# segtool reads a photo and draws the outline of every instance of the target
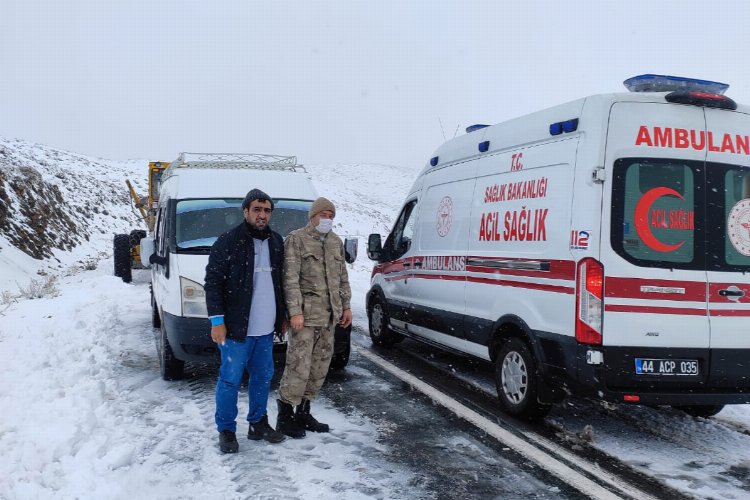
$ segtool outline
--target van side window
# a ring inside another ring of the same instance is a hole
[[[165,214],[166,208],[163,206],[158,209],[156,228],[156,252],[158,256],[164,256],[166,253],[166,245],[164,235],[165,228],[164,228],[166,219]]]
[[[417,200],[413,200],[406,204],[398,218],[391,233],[387,239],[384,248],[387,260],[393,260],[400,257],[409,250],[414,233],[415,225]]]

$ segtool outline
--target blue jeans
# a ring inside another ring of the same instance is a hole
[[[215,420],[219,433],[226,430],[236,432],[236,419],[238,412],[237,404],[239,391],[244,370],[248,370],[249,378],[248,384],[249,406],[247,421],[251,423],[257,423],[266,414],[267,403],[270,387],[270,383],[274,373],[273,352],[273,334],[254,337],[249,335],[244,342],[226,339],[224,345],[219,345],[222,358],[216,390],[216,407]]]

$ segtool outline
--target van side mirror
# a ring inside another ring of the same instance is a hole
[[[370,234],[368,238],[367,253],[369,259],[377,261],[380,259],[382,252],[382,245],[381,238],[380,234]]]
[[[151,258],[154,253],[155,247],[155,240],[151,238],[142,238],[140,241],[140,260],[142,265],[146,268],[150,268],[151,264]]]
[[[346,238],[344,242],[345,257],[346,263],[352,263],[356,260],[358,251],[358,238]]]

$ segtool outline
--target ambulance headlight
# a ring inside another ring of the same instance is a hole
[[[205,297],[205,292],[203,286],[193,281],[183,277],[180,277],[182,312],[182,317],[190,317],[207,318],[207,309]]]

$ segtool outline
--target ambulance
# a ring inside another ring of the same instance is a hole
[[[702,418],[716,414],[727,404],[750,403],[750,110],[724,95],[728,85],[710,81],[651,74],[630,78],[623,83],[629,92],[591,96],[491,126],[477,125],[439,147],[416,180],[386,241],[375,233],[368,238],[368,256],[376,261],[366,302],[371,339],[386,347],[408,336],[447,350],[493,362],[499,402],[505,411],[524,420],[542,417],[568,394],[578,394],[616,403],[673,406]]]

